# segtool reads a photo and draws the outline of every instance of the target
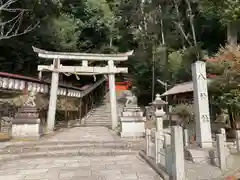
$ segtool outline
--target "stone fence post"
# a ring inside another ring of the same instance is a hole
[[[162,110],[164,109],[156,109],[156,110],[154,114],[156,118],[156,131],[158,131],[162,133],[163,135],[163,118],[165,114],[166,113]]]
[[[171,150],[171,135],[169,134],[164,134],[164,142],[165,158],[165,164],[166,170],[168,174],[172,174],[172,156],[173,154]]]
[[[239,154],[240,150],[240,130],[237,130],[236,133],[236,145],[237,151]]]
[[[173,180],[185,180],[185,165],[183,141],[183,130],[181,126],[173,126],[171,130],[172,137],[171,140],[171,149],[173,154],[172,155],[172,176]]]
[[[160,163],[160,161],[161,155],[160,154],[162,141],[161,137],[161,133],[157,131],[156,133],[155,131],[155,160],[156,164]]]
[[[145,142],[146,140],[145,145],[145,151],[147,156],[149,156],[150,148],[151,134],[151,130],[150,129],[146,129],[146,131],[145,140],[146,138]]]
[[[150,120],[151,118],[151,111],[152,107],[150,106],[145,106],[145,110],[146,120]]]
[[[226,159],[225,144],[225,138],[223,134],[218,134],[216,135],[217,145],[217,152],[219,159],[219,165],[221,170],[225,170],[226,168]]]
[[[189,144],[189,136],[188,129],[184,129],[184,145],[186,148]]]
[[[220,128],[220,134],[222,134],[224,138],[225,143],[226,141],[226,132],[225,128]]]

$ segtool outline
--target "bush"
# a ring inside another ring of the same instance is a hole
[[[172,113],[178,115],[184,122],[182,123],[186,123],[186,121],[193,120],[194,113],[194,109],[193,104],[179,104],[177,105],[173,108]]]

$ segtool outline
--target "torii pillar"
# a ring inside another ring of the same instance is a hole
[[[116,96],[115,79],[115,74],[113,73],[111,73],[108,75],[109,79],[109,88],[110,104],[111,112],[112,126],[112,130],[113,130],[117,127],[118,123],[117,125],[118,120],[117,111],[117,103]],[[110,60],[109,62],[108,60],[108,65],[109,69],[113,69],[114,67],[114,61]]]

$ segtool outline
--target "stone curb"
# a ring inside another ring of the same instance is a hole
[[[103,146],[99,145],[90,144],[88,145],[82,145],[64,146],[60,146],[56,145],[50,146],[43,146],[23,147],[12,147],[5,149],[0,150],[0,155],[11,154],[29,152],[45,152],[61,150],[67,150],[80,149],[78,150],[89,148],[98,148],[105,149],[120,150],[124,150],[139,151],[142,147],[142,145],[136,145],[132,146],[124,145],[101,145]]]
[[[140,157],[141,157],[147,162],[149,166],[157,172],[163,180],[171,180],[171,177],[162,169],[158,166],[156,164],[153,159],[150,158],[146,156],[145,152],[142,150],[139,152]]]
[[[44,158],[48,158],[65,157],[71,157],[78,156],[91,157],[102,156],[100,157],[107,156],[116,156],[129,155],[133,155],[138,153],[136,151],[128,152],[101,152],[97,153],[85,152],[81,152],[75,151],[77,152],[72,151],[74,152],[65,152],[55,153],[57,152],[43,153],[38,154],[36,153],[23,154],[17,155],[10,155],[7,157],[2,157],[0,160],[0,165],[1,165],[7,162],[12,161],[23,159],[29,159]]]
[[[120,140],[118,141],[45,141],[25,142],[11,142],[3,144],[0,146],[0,150],[1,148],[10,147],[14,147],[18,148],[22,147],[27,148],[25,147],[40,146],[47,146],[56,145],[54,146],[63,145],[80,145],[78,146],[89,144],[94,144],[92,145],[97,146],[112,145],[117,146],[121,145],[122,146],[129,147],[137,145],[143,145],[143,142],[139,141],[130,141],[132,140],[126,141]]]

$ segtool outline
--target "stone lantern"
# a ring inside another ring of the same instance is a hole
[[[156,94],[155,100],[150,104],[154,107],[154,111],[156,112],[152,113],[155,115],[156,119],[156,131],[163,131],[163,118],[166,113],[165,112],[163,109],[163,107],[167,104],[168,104],[167,102],[162,100],[159,94]]]

